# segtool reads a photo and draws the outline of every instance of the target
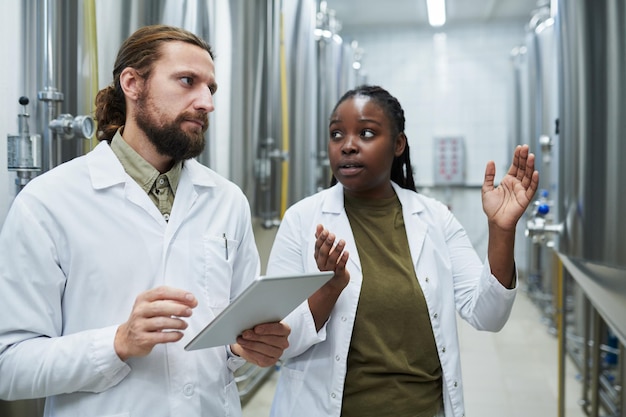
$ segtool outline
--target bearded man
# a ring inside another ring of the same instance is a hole
[[[186,352],[183,346],[213,318],[260,273],[260,262],[252,230],[249,203],[240,188],[193,159],[203,151],[209,113],[213,111],[216,88],[212,50],[206,42],[186,30],[163,25],[140,28],[121,45],[113,72],[113,83],[99,92],[96,99],[99,145],[91,152],[59,166],[32,180],[16,197],[0,233],[0,386],[0,399],[11,400],[46,397],[45,416],[241,416],[241,408],[233,371],[246,360],[261,366],[273,366],[287,346],[288,326],[278,322],[256,326],[230,346]]]

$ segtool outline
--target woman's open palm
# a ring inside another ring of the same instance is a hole
[[[528,145],[518,145],[515,150],[510,168],[498,186],[494,188],[494,181],[496,172],[495,163],[491,161],[487,163],[482,191],[482,199],[483,209],[488,218],[489,222],[505,230],[514,230],[517,223],[529,205],[538,187],[539,173],[534,169],[535,159],[534,154],[530,153]]]

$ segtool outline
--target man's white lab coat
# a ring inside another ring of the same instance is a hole
[[[168,223],[147,195],[125,171],[107,143],[103,142],[87,155],[68,162],[34,179],[17,195],[0,235],[0,399],[11,400],[24,398],[47,397],[45,416],[75,416],[241,416],[238,391],[231,370],[241,363],[241,359],[229,358],[226,347],[187,352],[182,347],[258,275],[260,264],[252,230],[249,203],[239,188],[194,160],[185,161]],[[128,320],[136,295],[161,284],[193,292],[198,301],[182,341],[156,346],[149,355],[122,362],[115,353],[113,343],[117,326]]]

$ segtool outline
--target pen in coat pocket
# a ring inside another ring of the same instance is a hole
[[[228,260],[228,247],[227,238],[225,233],[223,233],[224,244],[225,250],[225,259]]]

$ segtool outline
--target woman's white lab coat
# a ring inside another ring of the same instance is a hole
[[[0,398],[6,400],[47,397],[45,416],[77,416],[241,416],[238,392],[231,370],[242,360],[228,357],[226,347],[187,352],[182,347],[259,274],[260,263],[252,231],[249,204],[240,189],[194,160],[185,161],[170,218],[167,223],[147,195],[125,171],[107,143],[103,142],[86,156],[77,158],[34,179],[17,195],[0,236]],[[128,320],[136,295],[161,284],[191,291],[199,300],[183,339],[177,343],[158,345],[147,356],[122,362],[115,353],[113,343],[117,326]]]
[[[313,256],[316,224],[322,224],[340,239],[344,239],[350,256],[347,267],[352,279],[340,296],[325,326],[317,333],[307,302],[303,304],[285,320],[291,327],[290,346],[285,352],[271,415],[275,417],[336,417],[340,415],[348,352],[362,280],[359,256],[344,208],[343,191],[341,183],[295,204],[285,215],[270,255],[267,274],[314,271],[318,269]],[[402,206],[406,230],[416,274],[426,300],[443,373],[444,408],[446,417],[460,417],[464,415],[460,360],[455,311],[476,328],[494,331],[501,329],[510,314],[516,291],[505,289],[490,272],[489,264],[480,261],[462,227],[446,207],[436,201],[393,184]]]

